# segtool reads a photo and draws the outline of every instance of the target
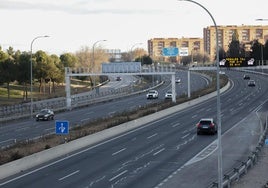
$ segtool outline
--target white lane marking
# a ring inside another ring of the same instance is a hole
[[[207,112],[212,110],[210,109],[212,108],[207,108],[206,110]]]
[[[181,124],[179,123],[172,125],[173,128],[179,126]]]
[[[84,122],[82,121],[87,121],[91,118],[84,118],[86,119],[82,119],[79,121]]]
[[[81,171],[79,170],[76,171],[71,173],[57,180],[61,181],[79,172]]]
[[[183,139],[190,135],[190,133],[187,134],[181,137]]]
[[[113,153],[112,156],[113,156],[127,149],[125,148],[122,149],[118,151]]]
[[[108,180],[110,181],[110,182],[114,180],[120,176],[126,173],[128,171],[126,170],[122,172]]]
[[[193,115],[192,118],[196,118],[197,116],[198,115]]]
[[[87,113],[85,113],[85,115],[89,115],[94,113],[95,112],[91,111]]]
[[[165,148],[162,148],[162,149],[158,151],[153,154],[154,156],[165,150]]]
[[[0,141],[0,143],[10,142],[11,141],[15,142],[17,140],[13,139],[7,139],[9,140]]]
[[[152,135],[147,137],[147,139],[149,139],[153,137],[158,135],[158,133],[156,133]]]
[[[55,127],[51,127],[53,128],[48,128],[44,130],[46,131],[55,130]]]

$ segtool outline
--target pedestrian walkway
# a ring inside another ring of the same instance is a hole
[[[236,182],[230,187],[235,188],[268,188],[268,145],[264,145],[259,155],[258,161],[256,163],[252,168],[248,170],[248,173],[241,177],[238,182]]]

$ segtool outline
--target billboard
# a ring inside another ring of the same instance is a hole
[[[179,50],[177,47],[169,47],[167,48],[163,48],[162,51],[162,55],[165,56],[170,56],[170,57],[174,56],[178,56]]]
[[[256,66],[256,60],[255,62],[254,58],[237,57],[227,57],[225,58],[221,60],[220,59],[219,66],[224,67],[241,67]]]

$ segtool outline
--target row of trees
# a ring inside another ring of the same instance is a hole
[[[219,58],[220,60],[225,58],[228,57],[248,57],[253,58],[258,61],[264,60],[268,60],[268,40],[266,40],[265,44],[261,44],[257,39],[250,42],[248,44],[242,43],[239,41],[239,37],[237,32],[235,32],[232,36],[232,41],[230,42],[228,50],[226,51],[225,52],[223,48],[220,48],[219,53]],[[250,50],[246,50],[247,46],[250,46]]]
[[[83,47],[75,53],[65,53],[59,56],[54,54],[50,55],[45,52],[40,50],[32,54],[33,84],[39,84],[39,91],[41,94],[44,90],[43,88],[48,84],[48,94],[55,93],[56,84],[64,83],[65,67],[88,67],[94,72],[100,70],[101,64],[103,62],[113,61],[113,59],[109,59],[109,54],[106,54],[104,50],[100,47],[94,48],[94,65],[93,62],[93,58],[92,49],[87,47]],[[10,83],[15,81],[19,84],[23,86],[23,98],[27,100],[28,96],[28,92],[30,84],[31,71],[31,52],[22,52],[18,50],[14,51],[12,47],[10,47],[4,52],[0,46],[0,86],[5,84],[7,89],[8,99],[10,95]],[[127,52],[123,54],[122,58],[129,62],[133,54],[129,55]],[[137,51],[134,51],[134,57],[141,57],[141,52]]]

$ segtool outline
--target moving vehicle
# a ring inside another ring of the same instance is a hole
[[[121,81],[123,79],[119,76],[117,76],[116,79],[116,81]]]
[[[54,114],[53,110],[49,109],[43,109],[37,114],[36,115],[36,121],[43,120],[53,120],[54,118]]]
[[[201,134],[202,133],[209,133],[213,134],[213,135],[217,133],[217,126],[213,119],[214,118],[203,118],[196,124],[197,130],[197,135]]]
[[[158,92],[155,90],[149,90],[149,91],[146,96],[148,100],[149,99],[157,99],[158,97]]]
[[[176,83],[181,83],[181,79],[178,78],[176,79],[175,80]]]
[[[244,77],[242,77],[246,80],[249,80],[250,78],[250,76],[248,75],[244,75]]]
[[[250,87],[254,87],[256,84],[254,80],[249,80],[248,83],[249,88]]]
[[[172,95],[173,97],[172,92],[173,91],[167,91],[165,94],[165,99],[172,99]]]

